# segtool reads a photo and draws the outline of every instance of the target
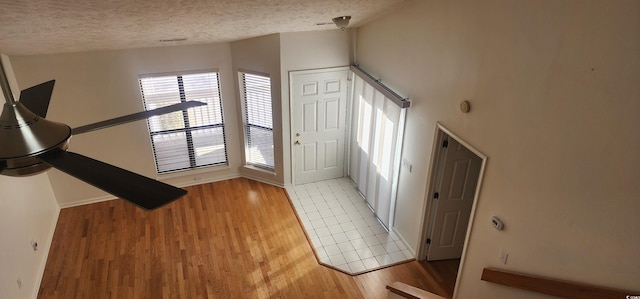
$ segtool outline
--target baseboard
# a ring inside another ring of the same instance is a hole
[[[245,173],[240,176],[245,178],[263,183],[278,187],[283,188],[285,188],[285,185],[281,183],[268,180],[265,179],[260,177],[250,175]]]
[[[60,208],[62,209],[67,208],[84,205],[90,204],[107,201],[116,199],[118,198],[112,195],[106,195],[104,196],[96,197],[78,201],[66,203],[59,204]]]
[[[37,298],[44,273],[49,253],[53,239],[55,231],[59,217],[61,208],[59,206],[50,226],[51,227],[48,233],[46,241],[44,244],[44,248],[42,248],[44,257],[42,258],[38,267],[36,279],[34,288],[32,291],[32,296],[29,297],[35,299]]]
[[[175,186],[182,188],[187,187],[204,184],[222,181],[241,177],[243,176],[239,174],[231,174],[229,175],[212,177],[195,181],[191,181],[179,182],[175,183]]]
[[[410,244],[409,244],[401,233],[393,228],[392,227],[392,231],[398,236],[401,241],[405,246],[406,249],[409,250],[416,260],[418,260],[418,258],[416,254],[416,252]]]
[[[282,187],[281,184],[277,184],[272,182],[265,181],[261,179],[239,174],[233,174],[231,175],[215,177],[196,181],[179,182],[174,185],[181,188],[197,185],[216,182],[235,178],[244,177],[265,183]],[[83,200],[66,203],[59,204],[61,209],[102,202],[117,199],[117,197],[110,195],[106,195],[104,196],[96,197]]]

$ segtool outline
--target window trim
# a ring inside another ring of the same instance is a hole
[[[271,173],[275,173],[275,134],[273,134],[275,130],[273,108],[273,85],[272,83],[273,79],[271,74],[263,72],[239,68],[237,70],[238,85],[239,87],[241,121],[243,148],[243,166],[249,168]],[[244,82],[243,77],[244,74],[248,74],[252,75],[265,77],[269,78],[270,87],[271,111],[271,128],[250,124],[247,123],[246,114],[246,102]],[[274,157],[274,165],[270,166],[265,164],[255,163],[248,162],[247,155],[249,149],[247,137],[248,137],[247,130],[249,126],[272,131],[272,144],[274,148],[273,159]]]
[[[216,73],[217,83],[217,95],[220,107],[220,123],[211,124],[209,125],[193,126],[189,125],[188,110],[181,110],[185,128],[172,129],[152,132],[148,117],[146,120],[148,134],[152,149],[156,173],[159,176],[171,176],[176,173],[199,170],[215,167],[229,167],[229,162],[228,149],[224,111],[224,103],[222,97],[222,92],[221,75],[218,68],[212,68],[210,69],[203,69],[183,71],[138,74],[138,83],[144,110],[147,111],[147,106],[141,81],[147,79],[161,77],[176,77],[178,82],[180,97],[179,99],[181,103],[187,102],[182,77],[186,75],[192,75],[212,73]],[[160,171],[154,142],[153,140],[154,136],[158,136],[166,134],[179,133],[184,132],[188,150],[189,167],[164,171]],[[195,151],[192,134],[195,131],[207,129],[214,129],[221,128],[224,151],[225,161],[211,164],[196,166]]]

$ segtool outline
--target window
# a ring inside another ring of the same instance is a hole
[[[157,172],[162,173],[215,165],[227,165],[227,155],[225,143],[224,127],[218,72],[203,73],[153,76],[139,79],[145,110],[150,110],[182,102],[193,101],[201,101],[208,105],[148,118],[147,122],[151,138]]]
[[[245,158],[246,164],[270,170],[274,170],[274,152],[273,133],[272,110],[271,85],[269,76],[240,72],[241,90],[241,94],[243,98],[243,123],[245,138]]]

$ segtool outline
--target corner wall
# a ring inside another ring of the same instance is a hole
[[[274,121],[275,171],[274,175],[247,167],[242,167],[241,171],[243,175],[251,178],[274,183],[282,186],[291,184],[291,149],[289,79],[290,71],[343,66],[349,65],[352,60],[352,52],[351,44],[353,36],[351,31],[331,30],[318,31],[276,34],[239,41],[231,43],[231,48],[234,72],[237,76],[238,69],[250,70],[271,74]],[[238,119],[241,127],[242,116],[239,114]],[[238,113],[240,114],[239,98],[238,100]]]
[[[436,120],[488,156],[488,163],[458,283],[457,298],[547,298],[541,295],[480,281],[482,268],[490,266],[604,286],[640,290],[637,280],[640,275],[640,233],[640,200],[640,137],[638,133],[640,104],[640,2],[631,0],[611,2],[593,1],[417,1],[359,28],[357,42],[357,63],[391,87],[413,101],[407,115],[403,155],[414,166],[412,173],[402,167],[397,203],[395,229],[417,250],[423,221],[428,172]],[[506,229],[499,233],[488,224],[492,214],[505,220]],[[458,106],[462,99],[471,101],[471,113],[460,113]],[[510,253],[506,266],[498,261],[500,248]]]
[[[44,270],[55,227],[60,210],[50,184],[47,174],[40,174],[29,177],[19,178],[0,176],[0,298],[36,298],[40,283]],[[12,67],[12,63],[7,56],[2,55],[2,59],[4,70],[15,98],[18,98],[20,89]],[[37,242],[37,250],[33,251],[32,242]]]
[[[0,298],[36,298],[59,213],[59,208],[50,185],[46,173],[26,178],[14,178],[0,175]],[[38,243],[38,251],[33,251],[31,245],[32,239]],[[18,287],[17,279],[22,281],[22,288]]]
[[[56,82],[47,118],[75,127],[143,110],[138,83],[138,75],[181,71],[218,69],[220,74],[229,167],[188,171],[158,176],[155,171],[151,145],[145,121],[139,121],[72,137],[70,150],[177,186],[185,186],[243,176],[282,186],[291,183],[288,72],[294,70],[340,66],[348,65],[352,60],[352,36],[350,31],[331,30],[322,31],[276,34],[229,43],[205,45],[71,53],[29,56],[10,56],[17,79],[23,89],[52,79]],[[243,140],[242,119],[238,94],[237,75],[238,68],[272,74],[272,91],[275,128],[274,132],[276,172],[272,174],[243,166],[242,155]],[[49,170],[49,176],[56,196],[61,206],[66,207],[115,198],[109,194],[56,170]]]
[[[281,45],[280,43],[281,79],[282,111],[283,137],[282,135],[284,178],[285,184],[292,184],[291,148],[292,142],[291,121],[290,117],[291,111],[289,75],[291,71],[348,66],[353,62],[353,31],[349,29],[345,31],[339,30],[332,30],[305,32],[289,33],[284,33],[280,34]]]
[[[157,176],[153,159],[151,143],[145,120],[73,136],[69,150],[124,168],[131,171],[175,185],[184,186],[237,177],[240,164],[240,133],[235,119],[236,113],[234,81],[231,70],[231,54],[229,44],[205,45],[73,53],[30,56],[12,56],[11,61],[18,81],[23,89],[52,79],[56,80],[47,119],[62,122],[74,127],[144,110],[138,83],[138,75],[184,71],[218,69],[220,75],[221,93],[225,118],[225,129],[229,166],[210,169],[187,171],[169,175]],[[63,207],[115,198],[109,194],[56,170],[49,170],[49,176],[58,202]]]
[[[240,168],[240,172],[247,177],[281,186],[284,186],[284,180],[282,138],[282,115],[283,111],[280,108],[281,98],[279,86],[281,85],[280,78],[280,37],[278,33],[270,35],[232,42],[231,47],[233,66],[233,75],[236,83],[235,88],[237,96],[235,104],[237,108],[237,123],[240,128],[240,135],[239,135],[241,146],[244,146],[243,127],[243,118],[241,110],[241,100],[239,93],[238,71],[241,70],[258,72],[269,75],[271,82],[272,110],[274,153],[274,172],[270,172],[244,165]]]

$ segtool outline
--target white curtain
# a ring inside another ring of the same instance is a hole
[[[401,108],[354,73],[353,104],[352,109],[349,175],[376,215],[388,229],[392,221],[393,207],[395,201],[400,151],[404,126],[405,109]]]

